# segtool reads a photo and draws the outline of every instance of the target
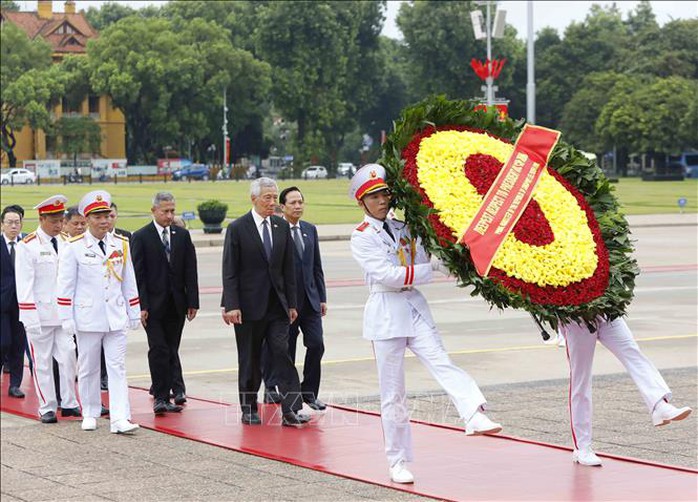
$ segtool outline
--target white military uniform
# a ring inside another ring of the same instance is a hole
[[[15,270],[17,294],[20,311],[20,321],[24,324],[34,365],[34,381],[39,403],[38,412],[40,416],[51,411],[55,413],[58,406],[55,388],[53,368],[53,358],[57,361],[59,368],[61,399],[61,408],[66,409],[78,407],[75,385],[76,365],[75,346],[72,333],[64,331],[58,316],[56,300],[56,285],[59,256],[67,244],[65,234],[55,236],[58,252],[54,249],[50,236],[39,227],[36,231],[26,236],[18,246]]]
[[[130,419],[130,411],[125,363],[127,338],[126,330],[140,322],[140,305],[128,240],[124,237],[107,233],[103,239],[105,246],[105,254],[101,251],[98,240],[89,231],[71,239],[61,257],[58,275],[58,294],[59,316],[62,320],[73,320],[76,326],[78,346],[79,388],[84,417],[99,418],[101,409],[100,390],[100,350],[103,345],[108,378],[110,418],[112,422]]]
[[[570,323],[561,326],[560,330],[565,337],[567,353],[570,369],[569,400],[571,428],[574,445],[577,450],[591,447],[592,439],[592,365],[597,340],[610,350],[624,366],[637,386],[650,413],[654,410],[657,403],[662,399],[671,400],[671,392],[664,379],[650,360],[642,353],[624,319],[620,318],[610,322],[599,318],[597,330],[592,334],[585,324]]]
[[[487,402],[473,378],[452,363],[442,343],[425,297],[413,286],[430,282],[432,278],[432,269],[429,257],[420,242],[413,240],[405,223],[386,219],[395,240],[383,229],[383,222],[366,215],[364,222],[353,231],[351,238],[352,254],[364,271],[370,294],[364,310],[363,337],[372,341],[377,364],[381,399],[381,416],[387,457],[391,466],[401,460],[412,461],[412,444],[405,387],[404,366],[404,351],[408,347],[429,370],[454,403],[461,417],[467,421]]]

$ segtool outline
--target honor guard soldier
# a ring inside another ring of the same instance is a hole
[[[138,424],[131,424],[125,361],[127,337],[126,329],[137,329],[140,324],[139,297],[127,238],[109,233],[110,194],[104,191],[93,191],[84,196],[79,203],[79,212],[87,218],[88,229],[85,233],[71,239],[63,252],[59,266],[57,300],[64,330],[77,333],[78,351],[79,392],[82,404],[83,419],[82,430],[95,430],[101,410],[100,389],[100,347],[104,347],[109,383],[111,433],[129,433],[138,428]]]
[[[492,434],[501,431],[501,426],[483,415],[485,399],[473,378],[453,364],[445,350],[425,298],[414,286],[431,282],[433,270],[443,271],[445,267],[440,261],[429,257],[419,240],[413,238],[404,222],[386,218],[390,209],[391,194],[385,181],[385,169],[377,164],[367,164],[353,176],[349,197],[355,198],[365,214],[364,220],[351,234],[351,247],[353,256],[362,268],[370,291],[364,312],[363,337],[372,341],[377,365],[381,402],[381,419],[392,482],[411,483],[415,480],[405,464],[412,460],[412,444],[405,387],[404,364],[405,349],[409,348],[428,369],[449,395],[465,423],[466,435]]]
[[[63,195],[54,195],[34,207],[39,213],[39,228],[24,238],[18,246],[15,270],[20,319],[25,327],[34,368],[34,381],[39,403],[38,413],[43,423],[56,423],[58,405],[53,367],[53,359],[58,363],[60,380],[61,415],[80,417],[80,413],[75,388],[76,363],[75,348],[72,333],[64,331],[59,320],[56,299],[56,285],[59,257],[67,243],[66,235],[61,232],[66,199]]]

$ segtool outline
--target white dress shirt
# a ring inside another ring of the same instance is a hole
[[[252,209],[251,213],[253,217],[254,221],[260,237],[261,241],[264,242],[263,227],[262,221],[268,221],[268,228],[270,240],[273,249],[272,224],[270,217],[264,218],[260,215],[253,209]]]

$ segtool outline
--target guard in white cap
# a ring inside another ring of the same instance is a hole
[[[43,423],[57,423],[57,401],[52,360],[57,360],[60,376],[61,416],[80,416],[75,386],[76,364],[75,348],[72,333],[64,331],[58,316],[56,297],[56,284],[59,256],[67,244],[66,235],[61,232],[66,199],[63,195],[54,195],[35,206],[39,216],[39,228],[24,238],[18,247],[15,268],[17,294],[20,311],[20,321],[24,324],[34,367],[34,381],[39,404],[38,413]]]
[[[100,347],[104,347],[109,383],[111,433],[131,433],[139,426],[130,422],[131,417],[126,376],[125,359],[128,328],[137,329],[140,324],[139,298],[128,240],[109,232],[111,196],[106,191],[93,191],[84,196],[79,203],[79,212],[87,218],[88,231],[71,239],[61,258],[58,271],[58,298],[59,314],[64,330],[77,333],[78,349],[78,378],[83,417],[82,430],[95,430],[101,410],[100,389]]]
[[[501,431],[501,426],[488,419],[483,412],[486,401],[475,381],[464,371],[453,364],[445,350],[425,298],[414,286],[430,282],[434,270],[447,272],[440,261],[429,256],[418,239],[413,238],[404,223],[387,217],[390,209],[391,194],[385,179],[385,169],[377,164],[368,164],[357,171],[351,182],[350,197],[355,198],[365,214],[364,220],[351,234],[351,247],[353,256],[362,267],[370,293],[364,311],[363,337],[372,341],[377,365],[381,400],[381,417],[391,480],[398,483],[412,483],[414,479],[406,464],[412,460],[412,444],[403,365],[405,349],[409,348],[428,369],[449,395],[464,422],[466,435],[493,434]]]

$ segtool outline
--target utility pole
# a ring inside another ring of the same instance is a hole
[[[492,36],[491,27],[491,14],[490,1],[486,1],[486,35],[487,57],[488,65],[491,65],[492,58],[491,49],[491,40]],[[487,106],[490,107],[494,104],[494,100],[493,83],[494,79],[490,73],[486,79],[486,85],[487,87],[486,92]]]
[[[536,97],[535,72],[534,30],[533,25],[533,0],[528,0],[527,4],[527,95],[527,122],[530,124],[535,124]]]

